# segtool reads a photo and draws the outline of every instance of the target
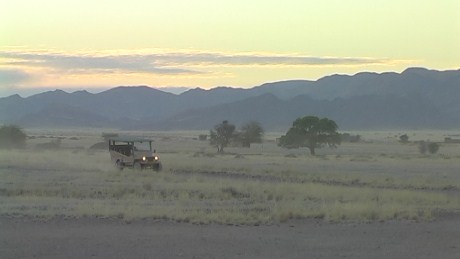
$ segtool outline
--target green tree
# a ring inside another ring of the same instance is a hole
[[[286,134],[280,138],[279,145],[284,147],[291,148],[305,147],[309,148],[311,155],[315,155],[315,149],[324,144],[331,146],[334,146],[340,143],[340,134],[337,132],[338,126],[334,121],[327,118],[319,118],[315,116],[307,116],[305,117],[296,119],[291,127]]]
[[[242,144],[243,147],[250,147],[251,142],[252,143],[261,143],[264,132],[264,130],[260,124],[258,122],[252,121],[242,126],[241,129],[240,133],[238,135],[238,139]]]
[[[24,148],[26,144],[26,140],[27,136],[22,130],[20,127],[13,125],[8,125],[0,127],[0,148]]]
[[[214,128],[214,130],[210,130],[210,144],[217,147],[217,151],[222,154],[225,146],[226,147],[234,137],[235,135],[235,125],[231,124],[227,122],[229,121],[225,120],[220,124],[216,125]]]

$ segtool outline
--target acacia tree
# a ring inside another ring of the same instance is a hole
[[[227,122],[229,121],[225,120],[220,124],[216,125],[214,128],[214,130],[210,130],[210,144],[216,146],[219,153],[223,153],[224,147],[226,147],[230,142],[233,137],[234,139],[235,125],[231,124]]]
[[[324,144],[331,146],[334,146],[340,143],[340,136],[337,131],[338,127],[334,121],[327,118],[319,118],[315,116],[307,116],[305,117],[296,119],[291,127],[286,134],[280,138],[279,145],[284,147],[291,148],[305,147],[309,148],[311,155],[315,155],[315,148],[317,148]]]
[[[250,147],[251,142],[252,143],[261,143],[264,132],[263,128],[262,127],[259,122],[253,121],[242,126],[241,129],[240,133],[238,134],[238,138],[240,142],[241,142],[243,147]]]

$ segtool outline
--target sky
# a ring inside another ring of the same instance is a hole
[[[50,89],[61,89],[69,91],[84,89],[93,92],[121,85],[146,85],[159,88],[166,87],[210,88],[224,86],[248,88],[268,82],[296,79],[316,80],[331,74],[353,74],[364,71],[375,72],[400,72],[409,67],[423,67],[439,70],[460,69],[460,0],[322,0],[231,0],[119,0],[0,0],[0,97],[18,93],[24,96]]]

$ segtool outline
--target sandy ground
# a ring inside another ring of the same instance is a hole
[[[407,221],[364,223],[329,223],[318,220],[301,220],[277,225],[263,226],[198,225],[154,220],[137,220],[130,223],[120,219],[104,219],[92,218],[72,219],[56,218],[46,221],[27,218],[18,218],[0,217],[0,258],[460,258],[460,215],[452,215],[430,222],[417,222]]]

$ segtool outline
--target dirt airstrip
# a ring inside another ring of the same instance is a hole
[[[77,219],[55,218],[48,220],[29,218],[16,218],[4,216],[0,217],[0,258],[7,258],[460,258],[460,215],[449,215],[430,222],[402,221],[395,221],[364,223],[330,223],[320,220],[302,220],[279,224],[254,226],[202,225],[156,220],[137,220],[129,222],[121,219],[81,218]]]

